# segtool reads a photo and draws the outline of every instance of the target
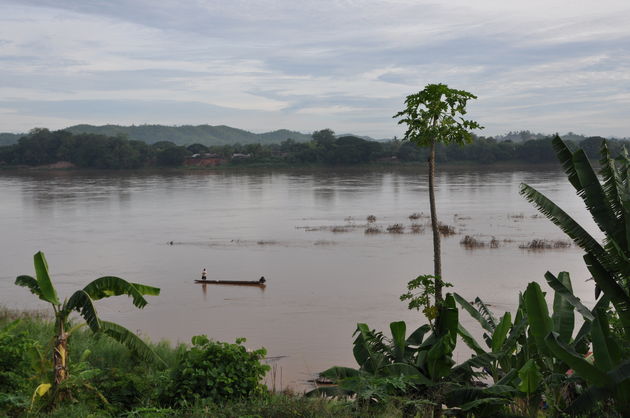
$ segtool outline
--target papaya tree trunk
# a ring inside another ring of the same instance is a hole
[[[441,254],[441,249],[440,234],[437,216],[435,197],[435,141],[431,141],[430,153],[428,161],[429,165],[429,190],[430,204],[431,224],[433,236],[434,260],[434,276],[436,277],[435,286],[435,303],[437,307],[443,302],[442,289]]]
[[[64,322],[62,318],[57,318],[56,328],[57,334],[55,338],[55,342],[53,352],[54,381],[54,385],[57,386],[63,382],[68,377],[67,364],[67,345],[68,335],[65,331],[64,326]]]

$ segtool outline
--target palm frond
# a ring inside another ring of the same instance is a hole
[[[571,217],[546,196],[527,184],[522,183],[520,189],[520,193],[542,213],[572,239],[576,244],[587,252],[591,253],[607,264],[605,265],[610,265],[611,263],[607,254],[603,247],[585,230]]]
[[[75,309],[83,317],[90,328],[95,333],[100,330],[100,321],[97,314],[96,309],[91,298],[90,298],[89,294],[82,290],[78,290],[70,297],[65,306],[65,309],[68,313]]]
[[[17,277],[15,281],[15,285],[26,287],[35,295],[39,297],[40,299],[45,300],[42,296],[41,290],[38,283],[36,279],[30,276],[26,275],[22,275]]]
[[[96,279],[82,289],[94,300],[98,300],[107,297],[116,296],[125,294],[133,298],[133,304],[139,308],[143,308],[148,303],[143,296],[143,291],[152,295],[159,294],[159,289],[141,285],[140,284],[140,289],[133,284],[121,278],[110,276],[107,276]]]
[[[126,347],[139,357],[150,362],[159,362],[166,366],[166,363],[140,338],[132,332],[120,325],[106,321],[100,321],[101,327],[101,332],[107,335],[120,343]]]

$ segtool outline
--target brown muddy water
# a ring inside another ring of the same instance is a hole
[[[21,309],[47,308],[44,303],[13,283],[18,274],[33,274],[32,255],[39,250],[45,251],[54,281],[62,297],[102,275],[113,275],[162,288],[160,297],[152,297],[144,310],[134,308],[127,297],[105,299],[96,304],[102,318],[117,322],[151,339],[188,342],[193,335],[205,334],[216,340],[233,342],[237,337],[246,337],[248,348],[266,347],[276,369],[274,386],[305,390],[314,374],[334,365],[354,366],[351,337],[358,321],[386,331],[390,321],[407,320],[409,329],[419,326],[423,320],[420,313],[409,311],[399,298],[409,280],[432,271],[432,241],[429,227],[422,233],[411,233],[411,223],[424,224],[428,213],[427,178],[423,171],[315,170],[311,171],[176,172],[0,172],[0,305]],[[511,169],[475,168],[441,169],[437,192],[440,221],[455,228],[455,234],[443,239],[444,280],[453,283],[455,291],[470,299],[480,296],[499,313],[516,308],[518,291],[535,279],[545,288],[544,272],[570,271],[576,294],[588,304],[593,302],[592,284],[576,247],[532,251],[524,248],[530,240],[565,240],[564,235],[518,194],[519,183],[526,182],[544,192],[591,231],[596,229],[562,173],[557,168]],[[266,276],[267,288],[194,284],[205,267],[210,279],[253,280]],[[467,235],[488,243],[494,236],[499,248],[488,246],[470,249],[459,243]],[[368,214],[377,217],[372,227],[383,232],[365,234]],[[477,328],[464,311],[459,315],[471,332]],[[388,226],[402,224],[402,233],[387,233]],[[470,354],[460,347],[456,359],[462,362]],[[412,213],[423,213],[423,217],[410,221]]]

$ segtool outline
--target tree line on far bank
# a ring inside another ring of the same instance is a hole
[[[67,161],[81,168],[116,169],[134,169],[148,167],[182,167],[187,157],[208,155],[233,165],[261,164],[266,165],[348,165],[379,162],[402,162],[427,161],[429,151],[411,142],[395,139],[383,142],[371,141],[353,136],[336,137],[331,129],[325,129],[313,132],[312,141],[302,142],[288,139],[278,144],[242,144],[211,146],[199,144],[180,146],[168,141],[161,141],[150,145],[142,141],[130,140],[121,135],[115,137],[93,134],[73,134],[65,130],[51,131],[44,129],[34,129],[15,144],[0,147],[0,166],[37,166],[53,164],[59,161]],[[485,164],[499,162],[550,163],[556,160],[551,144],[552,137],[526,141],[521,143],[476,136],[471,144],[465,147],[454,144],[448,145],[439,144],[436,149],[436,160],[440,162],[473,162]],[[604,138],[596,136],[577,142],[567,141],[570,147],[581,148],[592,158],[598,158],[600,144]],[[627,140],[613,140],[608,142],[612,154],[617,155]],[[236,154],[241,158],[232,158]]]

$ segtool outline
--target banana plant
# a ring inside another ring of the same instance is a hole
[[[570,366],[576,374],[587,381],[590,386],[583,396],[575,404],[581,406],[593,406],[597,399],[613,398],[616,409],[623,414],[630,415],[630,401],[626,395],[630,389],[630,360],[624,358],[616,343],[620,340],[627,346],[630,342],[630,223],[630,160],[625,148],[616,160],[611,157],[606,141],[602,141],[600,165],[601,183],[583,151],[571,151],[557,135],[553,141],[553,146],[570,182],[584,202],[594,221],[605,236],[601,244],[552,201],[533,188],[525,184],[521,184],[521,193],[554,223],[558,226],[580,247],[585,251],[584,260],[594,280],[596,298],[601,295],[593,312],[590,333],[595,364],[591,364],[563,340],[563,336],[546,326],[538,329],[538,344],[542,341],[546,344],[545,350]],[[611,302],[622,326],[621,336],[612,337],[605,312]]]
[[[615,339],[611,337],[606,312],[609,303],[606,297],[602,297],[591,312],[591,321],[585,318],[585,323],[574,340],[567,338],[566,326],[559,329],[553,326],[554,320],[548,315],[545,297],[537,283],[532,282],[528,286],[526,296],[528,313],[532,319],[529,323],[541,357],[553,362],[555,370],[567,373],[570,367],[575,375],[585,380],[590,386],[570,407],[567,412],[578,412],[594,408],[596,401],[612,397],[615,401],[615,407],[623,414],[630,414],[630,402],[626,396],[630,391],[630,359],[624,359],[621,348]],[[583,340],[588,335],[592,343],[594,365],[584,358],[584,353],[579,350],[584,347]]]
[[[550,314],[544,294],[537,283],[530,283],[526,291],[519,296],[519,303],[513,323],[510,312],[506,312],[498,322],[484,303],[477,298],[475,307],[459,295],[455,295],[457,302],[476,319],[484,330],[484,338],[488,348],[484,350],[460,324],[459,335],[475,352],[475,356],[456,367],[468,367],[480,369],[491,376],[495,384],[501,383],[512,387],[520,392],[529,414],[533,414],[538,408],[542,391],[546,392],[548,400],[555,409],[563,409],[567,403],[564,389],[573,382],[568,373],[570,365],[555,356],[549,348],[544,339],[548,333],[555,332],[561,341],[577,353],[585,355],[589,347],[592,322],[595,318],[594,313],[583,305],[580,300],[573,294],[569,274],[562,271],[557,277],[547,271],[545,275],[547,282],[554,291],[553,310]],[[574,338],[575,310],[582,315],[584,321]],[[598,309],[606,306],[606,301],[602,299],[597,306]]]
[[[52,363],[53,371],[53,382],[41,385],[39,394],[45,393],[50,388],[57,389],[68,377],[68,340],[72,332],[84,325],[88,326],[93,332],[105,334],[124,345],[144,359],[162,361],[148,346],[145,342],[132,332],[117,324],[101,320],[98,315],[93,301],[112,296],[125,295],[130,296],[134,305],[140,309],[148,304],[143,295],[159,295],[161,289],[136,283],[131,283],[117,277],[107,276],[96,279],[61,302],[51,280],[45,255],[40,251],[34,255],[35,278],[27,275],[18,276],[15,281],[16,285],[26,287],[34,294],[51,305],[55,316]],[[78,312],[85,322],[69,329],[69,316],[74,311]]]
[[[366,385],[378,383],[400,390],[404,389],[418,391],[420,387],[428,388],[454,379],[467,380],[472,376],[452,375],[454,363],[452,357],[456,342],[458,323],[458,313],[453,295],[447,294],[443,303],[433,329],[427,324],[420,326],[407,337],[405,321],[390,322],[391,338],[385,337],[383,333],[370,329],[367,324],[358,324],[355,335],[353,354],[360,368],[333,367],[319,374],[333,381],[337,385],[332,387],[322,387],[310,392],[311,395],[324,394],[331,396],[344,396],[365,392]]]
[[[474,306],[458,294],[453,294],[456,300],[472,317],[478,321],[484,331],[483,336],[487,349],[483,348],[460,323],[458,333],[462,340],[476,353],[473,357],[456,367],[461,368],[474,368],[481,369],[483,374],[489,374],[495,385],[513,370],[517,370],[524,365],[525,361],[519,349],[525,346],[525,334],[527,326],[527,318],[520,304],[513,322],[511,312],[506,312],[498,321],[485,303],[479,298],[475,299]]]
[[[596,224],[605,236],[602,245],[572,218],[552,201],[534,188],[526,184],[521,184],[521,194],[536,206],[538,210],[559,227],[586,253],[584,259],[596,283],[596,298],[603,291],[613,304],[626,334],[626,338],[630,338],[630,305],[629,301],[630,253],[630,160],[625,148],[616,160],[611,157],[606,141],[602,141],[600,165],[601,183],[583,150],[572,151],[557,135],[552,142],[555,152],[565,171],[571,184],[582,199]]]

